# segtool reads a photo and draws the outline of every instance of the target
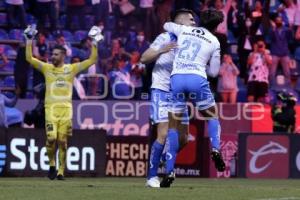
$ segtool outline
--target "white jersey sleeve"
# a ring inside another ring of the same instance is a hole
[[[220,45],[219,41],[215,41],[215,46],[214,50],[210,59],[209,65],[206,71],[208,75],[212,77],[216,77],[218,74],[220,69],[221,63],[220,46]]]

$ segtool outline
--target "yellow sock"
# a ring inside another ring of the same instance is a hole
[[[46,143],[47,154],[49,159],[49,165],[51,166],[55,166],[55,151],[56,143],[54,142],[51,144],[49,144],[48,140]]]
[[[65,166],[66,158],[66,152],[67,146],[66,144],[62,145],[64,144],[60,144],[58,145],[59,149],[59,164],[58,175],[64,175]]]

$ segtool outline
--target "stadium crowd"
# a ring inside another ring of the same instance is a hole
[[[300,0],[228,0],[224,2],[220,0],[203,1],[197,0],[182,1],[178,0],[39,0],[32,1],[26,0],[6,0],[0,2],[0,87],[2,92],[14,90],[20,98],[34,98],[33,88],[44,82],[44,77],[37,71],[31,69],[25,59],[23,31],[28,24],[37,24],[39,33],[33,46],[33,55],[40,60],[48,61],[51,50],[56,44],[63,45],[67,51],[67,62],[74,63],[85,59],[90,55],[91,39],[87,37],[87,31],[93,25],[99,26],[102,30],[105,40],[99,44],[98,53],[99,58],[97,63],[86,71],[78,75],[74,90],[74,99],[94,99],[100,96],[101,99],[123,99],[123,97],[139,100],[149,99],[148,94],[151,83],[151,72],[154,64],[142,65],[139,61],[140,57],[157,35],[164,31],[162,27],[164,23],[169,20],[170,11],[182,8],[188,8],[195,12],[196,21],[201,10],[212,7],[223,12],[225,19],[223,23],[219,25],[216,34],[221,44],[223,58],[219,77],[215,79],[210,79],[211,86],[218,101],[230,103],[252,101],[269,102],[281,91],[290,92],[297,96],[300,91],[300,31]]]

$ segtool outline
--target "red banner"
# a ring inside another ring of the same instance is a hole
[[[247,137],[246,154],[246,177],[251,178],[288,178],[289,174],[289,149],[290,151],[289,143],[289,139],[287,136],[279,135],[269,135],[271,136],[266,135],[262,136],[263,135],[250,135]]]
[[[228,178],[236,175],[236,160],[235,156],[237,152],[238,148],[237,141],[237,135],[233,135],[223,134],[221,136],[221,148],[222,154],[226,167],[225,171],[223,172],[218,172],[215,168],[214,162],[210,159],[210,170],[209,177],[224,178]]]
[[[271,116],[271,106],[269,105],[264,105],[264,107],[258,106],[253,105],[252,107],[251,105],[252,113],[252,131],[250,132],[259,133],[272,133],[273,131],[273,124]],[[298,133],[300,133],[300,118],[298,117],[296,117],[296,126],[295,131]],[[299,116],[300,114],[300,106],[297,106],[295,107],[296,111],[296,116]]]

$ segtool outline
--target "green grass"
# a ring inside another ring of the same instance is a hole
[[[242,179],[208,179],[196,178],[192,179],[182,178],[177,178],[170,189],[154,189],[144,187],[145,179],[141,178],[69,178],[65,181],[51,181],[45,178],[0,178],[0,200],[12,200],[16,199],[25,200],[33,200],[37,199],[46,200],[54,200],[58,199],[69,200],[81,199],[106,200],[144,200],[142,199],[156,200],[214,200],[300,200],[300,180],[264,180]]]

